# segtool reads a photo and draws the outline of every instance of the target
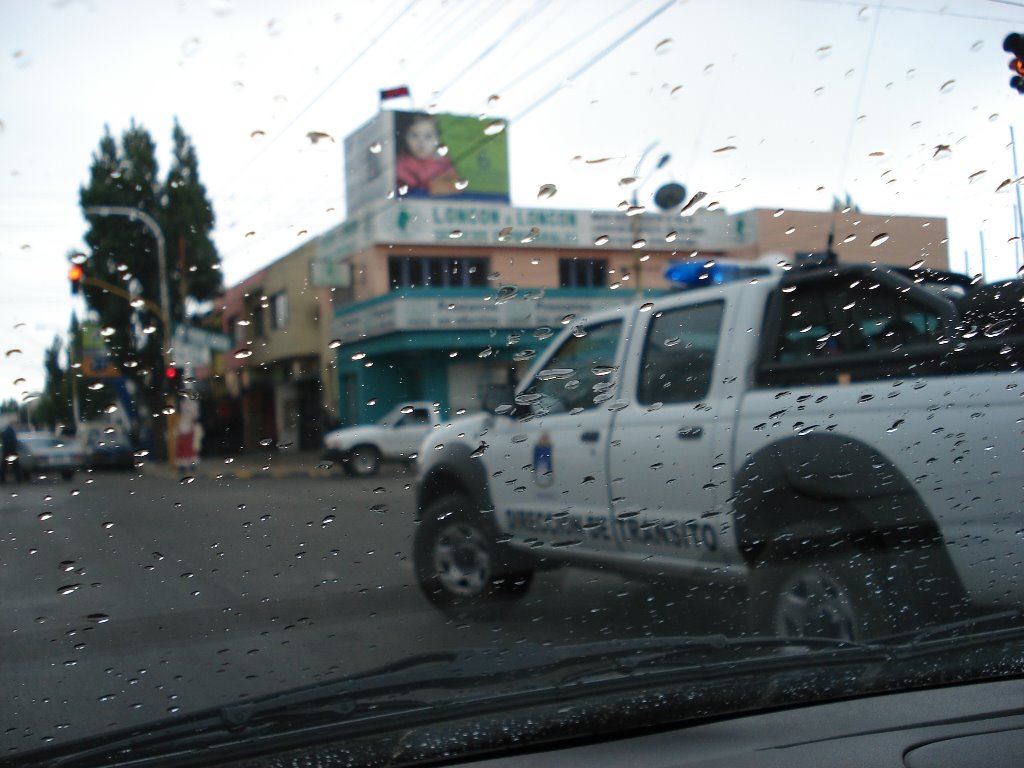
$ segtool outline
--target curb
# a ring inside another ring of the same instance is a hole
[[[287,479],[330,479],[339,476],[337,472],[326,469],[277,468],[261,469],[240,468],[221,472],[214,470],[201,468],[198,472],[188,473],[185,477],[214,481],[264,479],[278,480]],[[144,468],[142,474],[169,480],[184,480],[175,470],[165,466]]]

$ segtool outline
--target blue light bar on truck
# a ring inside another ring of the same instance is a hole
[[[738,280],[769,276],[772,270],[763,266],[694,260],[670,264],[665,271],[665,277],[676,289],[685,290],[710,285],[720,285]]]

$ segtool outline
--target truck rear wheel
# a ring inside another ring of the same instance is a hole
[[[752,632],[779,637],[806,638],[815,637],[860,642],[887,635],[899,630],[900,601],[896,596],[885,553],[845,548],[827,555],[819,553],[788,560],[772,557],[764,558],[752,572],[748,602]]]
[[[516,555],[497,541],[497,531],[488,518],[474,509],[471,501],[458,493],[440,498],[428,506],[414,537],[414,567],[420,588],[429,600],[444,611],[456,616],[483,618],[501,610],[502,606],[525,595],[532,580],[533,570],[519,561]]]

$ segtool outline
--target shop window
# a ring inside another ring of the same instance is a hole
[[[586,259],[564,258],[559,260],[560,288],[596,288],[607,287],[607,261],[602,259]]]
[[[407,257],[388,257],[389,283],[392,290],[411,287],[486,287],[490,261],[486,258],[427,257],[409,256]]]

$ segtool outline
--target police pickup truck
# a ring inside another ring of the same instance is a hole
[[[914,627],[950,611],[1021,604],[1024,573],[1022,346],[1017,326],[1023,307],[1013,298],[1009,316],[968,316],[939,282],[925,285],[910,272],[871,265],[701,264],[675,264],[669,275],[692,289],[598,314],[563,330],[503,407],[455,421],[431,434],[420,448],[414,563],[420,588],[433,603],[452,614],[471,615],[525,594],[535,570],[566,564],[603,568],[654,579],[742,587],[754,631],[858,639]]]

